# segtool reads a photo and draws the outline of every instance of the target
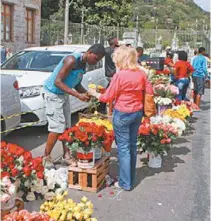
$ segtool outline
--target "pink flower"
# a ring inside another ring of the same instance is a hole
[[[1,197],[1,202],[5,203],[10,199],[10,195],[8,194],[3,194]]]

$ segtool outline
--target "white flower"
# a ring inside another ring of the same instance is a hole
[[[32,185],[31,187],[31,191],[38,193],[41,193],[41,188],[43,187],[36,185]]]
[[[36,198],[34,192],[30,192],[26,197],[27,200],[30,201],[34,201]]]
[[[28,180],[24,182],[24,186],[26,187],[30,187],[31,184],[29,180]]]
[[[61,189],[65,190],[67,187],[67,183],[63,183],[60,185]]]
[[[48,186],[43,186],[41,189],[41,194],[44,195],[47,193],[48,193],[48,189],[49,191]]]
[[[62,188],[58,188],[55,192],[56,196],[58,194],[62,194],[63,193],[63,189]]]
[[[53,190],[55,187],[56,182],[52,180],[47,180],[47,185],[50,190]]]
[[[16,189],[15,185],[11,185],[8,190],[8,191],[10,195],[14,195],[15,191],[16,193]]]
[[[44,197],[46,201],[47,200],[52,200],[55,195],[55,193],[53,192],[49,192],[47,193],[46,193]]]

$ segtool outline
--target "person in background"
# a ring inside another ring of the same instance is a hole
[[[12,57],[13,54],[12,53],[11,48],[7,48],[6,51],[6,59],[10,59],[8,58]]]
[[[207,77],[208,76],[207,63],[206,57],[204,56],[206,53],[206,51],[204,47],[200,47],[198,51],[198,55],[196,57],[193,61],[193,65],[194,71],[192,77],[193,75],[194,91],[194,102],[200,109],[201,97],[204,93],[205,84],[205,80]]]
[[[63,133],[65,129],[71,127],[70,118],[70,111],[69,94],[77,98],[82,101],[86,102],[90,100],[90,96],[88,95],[86,91],[81,84],[82,79],[84,74],[85,74],[86,64],[94,65],[103,58],[105,54],[105,50],[102,44],[94,44],[89,48],[87,52],[83,53],[77,52],[70,54],[64,57],[59,63],[52,73],[44,83],[44,97],[46,109],[46,114],[48,122],[48,127],[49,133],[45,150],[45,156],[43,160],[43,163],[46,168],[53,168],[54,166],[50,155],[54,146],[58,139],[59,135]],[[63,142],[63,148],[64,152],[62,162],[66,164],[72,164],[74,160],[70,155],[70,154],[68,149]]]
[[[121,46],[114,52],[113,60],[116,66],[120,71],[114,75],[109,86],[104,94],[101,95],[92,89],[89,90],[89,94],[96,97],[102,102],[114,102],[113,121],[114,132],[115,136],[115,140],[117,145],[119,164],[119,180],[114,184],[118,188],[122,188],[127,191],[131,190],[135,183],[136,177],[136,170],[137,148],[137,135],[138,131],[143,115],[143,106],[144,92],[151,94],[153,93],[152,85],[148,81],[145,72],[141,70],[137,61],[137,53],[135,49],[131,47]]]
[[[140,65],[142,61],[146,61],[147,60],[149,56],[145,55],[144,53],[144,49],[141,47],[137,47],[136,49],[138,56],[138,62]]]
[[[0,50],[1,48],[1,55],[0,64],[4,63],[6,60],[6,50],[4,46],[2,44]]]
[[[193,65],[193,61],[197,56],[198,52],[196,48],[194,51],[194,55],[191,59],[191,65]]]
[[[116,72],[116,68],[114,63],[112,59],[113,54],[116,48],[119,47],[119,43],[117,38],[115,37],[113,37],[108,40],[109,47],[105,48],[105,76],[106,76],[109,83],[108,82],[108,87],[113,76]],[[109,103],[105,108],[105,109],[109,116],[110,115],[112,114],[112,103]]]
[[[174,56],[172,52],[170,51],[168,51],[166,55],[166,57],[164,63],[166,65],[169,67],[174,67],[173,56]]]
[[[187,100],[186,95],[187,90],[189,83],[190,83],[189,78],[191,74],[194,70],[190,63],[187,61],[188,57],[187,53],[184,51],[179,51],[178,54],[178,60],[175,64],[174,66],[175,68],[175,77],[176,81],[175,84],[179,89],[179,95],[177,95],[176,99],[180,101],[183,100]]]
[[[110,82],[113,76],[116,72],[116,68],[114,63],[112,59],[112,54],[113,56],[114,51],[118,46],[119,48],[119,43],[117,38],[115,37],[108,39],[108,41],[109,47],[105,48],[105,75],[107,78],[109,82]]]

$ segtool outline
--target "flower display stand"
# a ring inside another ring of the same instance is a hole
[[[17,211],[24,209],[24,202],[22,200],[18,199],[14,199],[14,203],[9,209],[8,205],[7,207],[4,207],[7,209],[3,209],[3,205],[1,205],[1,220],[3,220],[4,216],[9,214],[10,212]]]
[[[77,167],[69,167],[69,179],[68,177],[69,183],[69,188],[74,189],[91,192],[97,192],[103,184],[106,176],[109,170],[109,164],[110,160],[108,156],[105,156],[100,159],[101,160],[96,161],[96,162],[93,168],[87,169],[85,169]]]

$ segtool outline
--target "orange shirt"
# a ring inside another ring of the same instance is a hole
[[[129,113],[138,111],[143,109],[143,91],[146,91],[146,93],[153,94],[153,91],[151,83],[149,82],[145,73],[143,70],[137,71],[126,70],[122,70],[120,71],[114,75],[108,88],[105,93],[100,95],[99,100],[102,102],[114,102],[114,108],[118,110],[119,111]]]
[[[189,62],[180,60],[176,62],[174,66],[176,70],[176,78],[178,79],[183,78],[187,78],[189,77],[189,73],[194,71],[193,67],[192,66]]]

